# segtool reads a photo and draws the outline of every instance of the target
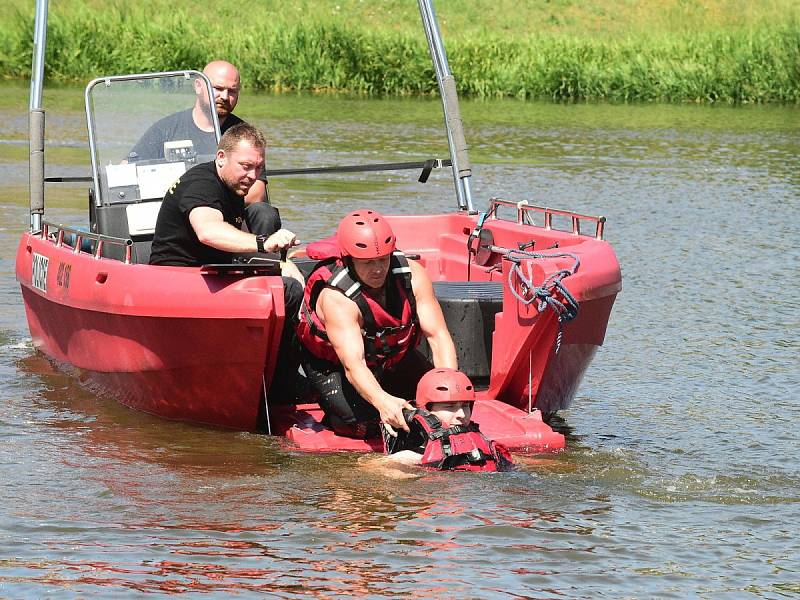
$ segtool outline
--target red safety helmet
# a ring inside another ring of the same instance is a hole
[[[340,221],[337,232],[338,244],[342,256],[349,256],[360,259],[370,259],[388,255],[394,251],[396,243],[396,238],[390,226],[384,217],[375,211],[365,209],[351,212]]]
[[[460,371],[450,368],[436,368],[427,372],[419,381],[416,393],[416,403],[419,408],[427,408],[430,404],[440,402],[475,402],[475,389],[467,375]]]

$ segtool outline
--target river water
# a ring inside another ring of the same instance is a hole
[[[33,351],[14,271],[15,246],[27,222],[27,89],[3,83],[0,104],[0,426],[0,598],[128,597],[138,592],[284,597],[646,598],[779,598],[800,596],[800,433],[797,276],[800,179],[800,109],[767,107],[561,106],[510,101],[468,102],[462,107],[473,164],[476,205],[494,196],[607,216],[607,235],[622,265],[624,288],[614,308],[605,344],[598,352],[565,419],[568,447],[560,454],[523,457],[521,468],[505,475],[435,474],[400,480],[382,475],[364,456],[300,454],[271,438],[169,422],[135,412],[93,392]],[[245,96],[236,112],[266,129],[271,142],[267,163],[273,168],[425,159],[446,153],[437,100],[364,100],[323,96]],[[414,173],[273,178],[272,195],[287,225],[305,239],[327,234],[346,210],[367,205],[392,214],[448,210],[454,206],[450,175],[437,172],[422,186]],[[88,174],[80,89],[66,88],[48,92],[48,175]],[[86,185],[49,185],[47,219],[85,224]]]

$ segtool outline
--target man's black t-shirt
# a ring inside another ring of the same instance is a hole
[[[150,127],[129,153],[128,160],[132,162],[147,160],[164,160],[164,142],[191,139],[195,153],[203,160],[207,160],[216,154],[217,146],[213,133],[203,131],[196,126],[192,117],[192,108],[163,118]],[[220,126],[221,135],[234,126],[245,122],[231,112]],[[263,169],[258,179],[268,185],[266,169]]]
[[[232,113],[229,113],[224,123],[220,123],[220,131],[222,136],[229,129],[235,125],[240,124],[245,122],[237,116]]]
[[[239,230],[242,226],[244,215],[244,199],[236,194],[227,187],[217,174],[215,161],[195,166],[182,175],[173,185],[165,196],[158,215],[151,252],[150,264],[157,265],[195,266],[214,263],[230,263],[233,255],[202,243],[198,239],[189,221],[189,214],[192,209],[199,207],[210,207],[222,212],[224,220]]]
[[[192,108],[162,118],[150,127],[132,149],[128,158],[131,162],[146,160],[160,160],[164,158],[164,143],[169,141],[192,140],[193,148],[198,157],[207,159],[213,156],[217,149],[217,143],[213,132],[206,132],[197,127],[192,116]],[[221,135],[231,127],[244,121],[231,112],[220,126]]]

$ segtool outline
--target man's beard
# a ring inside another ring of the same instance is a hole
[[[229,103],[217,102],[216,101],[215,106],[218,117],[226,117],[231,112],[231,108]]]

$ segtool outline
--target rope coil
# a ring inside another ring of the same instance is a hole
[[[561,344],[564,323],[568,322],[577,317],[579,310],[579,304],[563,283],[563,279],[575,273],[581,264],[578,256],[572,253],[563,253],[549,254],[519,250],[509,250],[505,258],[514,264],[508,274],[508,282],[510,291],[523,305],[529,305],[536,301],[537,312],[542,313],[548,306],[556,313],[559,324],[559,329],[554,353],[558,354]],[[521,266],[522,261],[528,259],[553,258],[562,258],[564,257],[572,258],[574,262],[571,268],[562,269],[552,274],[544,280],[540,286],[536,286],[531,279],[525,276]],[[521,295],[515,288],[513,279],[515,274],[524,290]]]

